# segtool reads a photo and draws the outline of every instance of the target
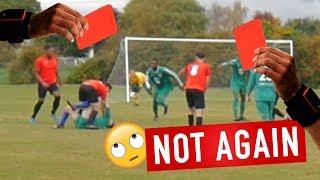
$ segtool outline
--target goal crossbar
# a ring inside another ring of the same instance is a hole
[[[125,48],[125,59],[126,87],[126,102],[130,102],[130,98],[129,93],[130,93],[129,80],[129,75],[128,77],[129,71],[129,52],[128,45],[129,41],[154,41],[179,42],[192,42],[197,43],[201,42],[212,43],[235,43],[235,39],[206,39],[186,38],[167,38],[147,37],[138,37],[128,36],[124,38]],[[278,39],[276,40],[269,40],[269,39],[265,41],[268,43],[288,43],[290,47],[290,55],[293,56],[293,41],[291,40]]]

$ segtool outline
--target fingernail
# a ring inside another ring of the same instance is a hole
[[[72,39],[71,42],[72,44],[74,41],[74,39]]]
[[[258,48],[253,51],[255,52],[253,53],[258,54],[259,50],[259,48]]]
[[[255,74],[257,70],[256,71],[256,67],[254,70]]]
[[[89,28],[89,24],[88,24],[83,28],[86,30],[90,29]]]
[[[252,61],[255,62],[257,60],[257,56],[255,56]]]
[[[83,37],[84,32],[82,30],[80,33],[80,37]]]

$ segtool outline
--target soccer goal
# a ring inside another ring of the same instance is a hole
[[[193,59],[196,52],[200,51],[206,54],[206,60],[214,67],[213,87],[222,87],[224,80],[220,78],[219,73],[227,73],[223,72],[215,71],[215,67],[220,63],[227,60],[233,59],[237,57],[237,51],[234,39],[204,39],[182,38],[165,38],[143,37],[126,37],[120,41],[120,48],[118,56],[108,80],[111,83],[116,85],[125,86],[125,101],[130,103],[129,69],[132,69],[136,71],[145,72],[149,65],[149,60],[154,57],[160,60],[160,64],[169,68],[177,72]],[[293,40],[267,40],[268,47],[274,47],[282,50],[292,55],[293,55]]]

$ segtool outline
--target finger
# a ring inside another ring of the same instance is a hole
[[[258,59],[267,58],[268,58],[280,64],[286,64],[290,61],[288,59],[284,58],[281,57],[277,55],[270,52],[264,52],[266,53],[259,54],[256,56],[255,56],[253,60],[254,62],[258,60]]]
[[[254,51],[256,55],[268,52],[271,53],[272,53],[280,57],[287,58],[291,58],[293,57],[289,54],[285,52],[275,48],[267,47],[260,47],[262,48],[258,48]]]
[[[270,80],[271,78],[273,82],[278,82],[281,76],[280,74],[276,72],[269,68],[263,67],[258,67],[256,68],[255,68],[254,72],[259,74],[263,74],[270,78]]]
[[[76,26],[79,32],[79,34],[77,35],[83,36],[83,28],[81,24],[79,19],[74,16],[70,14],[65,12],[66,11],[61,10],[57,10],[57,15],[61,17],[66,20],[73,22]],[[75,36],[76,39],[79,36]]]
[[[59,26],[66,29],[72,33],[74,37],[74,38],[78,37],[80,32],[79,31],[76,25],[76,24],[71,21],[63,19],[64,18],[59,17],[59,19],[58,17],[56,21],[55,19],[55,23]]]
[[[256,68],[262,66],[266,66],[276,72],[282,72],[283,67],[281,66],[282,65],[269,58],[260,58],[262,59],[257,59],[259,60],[255,61],[254,66]]]
[[[53,26],[52,24],[51,31],[53,33],[58,34],[65,37],[72,43],[74,42],[74,38],[73,36],[67,29],[60,27],[59,26],[54,24]]]
[[[85,18],[78,12],[63,4],[60,4],[59,7],[60,9],[60,7],[66,12],[74,16],[79,19],[80,22],[83,28],[83,29],[88,30],[89,26],[89,25]]]

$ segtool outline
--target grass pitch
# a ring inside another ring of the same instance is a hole
[[[0,85],[0,93],[0,179],[28,179],[32,180],[39,179],[75,179],[79,180],[96,179],[177,179],[271,179],[320,179],[319,169],[320,165],[320,153],[307,134],[307,151],[308,163],[273,165],[219,168],[188,170],[157,172],[147,173],[145,162],[134,169],[124,169],[114,166],[107,158],[104,151],[104,139],[108,130],[91,131],[74,129],[74,125],[69,121],[66,128],[62,130],[51,129],[53,122],[49,116],[53,97],[48,96],[35,125],[30,125],[29,120],[36,98],[36,85],[30,85],[22,86]],[[160,116],[160,121],[154,123],[152,114],[151,99],[144,91],[141,97],[142,103],[140,107],[134,107],[130,104],[124,103],[124,88],[115,87],[110,97],[112,112],[112,117],[117,123],[126,122],[133,122],[145,128],[150,127],[180,126],[187,124],[186,116],[187,110],[184,95],[181,91],[175,90],[168,98],[170,106],[169,114],[165,117]],[[204,124],[225,123],[232,123],[232,95],[229,89],[210,89],[207,94],[207,108],[205,112]],[[62,99],[59,114],[66,104],[66,100],[77,101],[78,86],[64,85],[62,89]],[[251,121],[262,119],[257,115],[254,101],[247,104],[246,117]],[[278,106],[284,110],[284,105],[280,102]]]

